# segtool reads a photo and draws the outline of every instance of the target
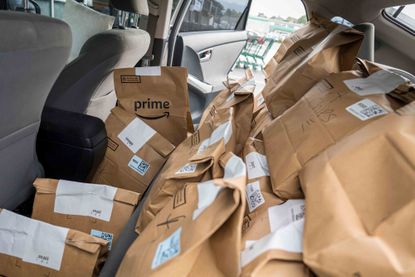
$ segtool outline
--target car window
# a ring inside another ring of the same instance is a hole
[[[223,30],[235,30],[243,13],[247,7],[249,0],[193,0],[186,14],[180,30],[181,32],[200,31]]]
[[[386,15],[390,19],[394,22],[415,34],[415,3],[410,5],[396,6],[387,8],[384,10]]]
[[[332,18],[331,21],[335,23],[349,27],[353,27],[354,25],[354,24],[347,20],[342,17],[338,16],[336,16]]]

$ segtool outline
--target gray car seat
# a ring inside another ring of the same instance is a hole
[[[35,147],[36,136],[39,128],[41,112],[48,94],[59,73],[63,68],[68,57],[71,45],[71,33],[68,25],[61,21],[38,15],[19,12],[0,11],[0,27],[1,31],[0,50],[0,190],[0,208],[14,209],[29,197],[33,188],[32,184],[35,178],[41,175],[42,170],[37,158]]]
[[[138,29],[130,28],[119,28],[105,31],[95,35],[85,42],[80,51],[79,57],[67,65],[54,85],[45,106],[80,113],[85,113],[105,120],[116,103],[112,71],[116,68],[133,67],[142,57],[147,51],[150,41],[150,37],[147,32]],[[113,0],[112,3],[115,8],[130,12],[144,15],[148,14],[147,0]]]

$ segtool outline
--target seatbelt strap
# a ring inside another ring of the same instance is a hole
[[[153,15],[154,14],[149,14],[147,20],[146,29],[150,36],[150,44],[148,50],[142,59],[142,66],[149,66],[154,59],[153,50],[154,44],[155,34],[157,27],[159,16]]]

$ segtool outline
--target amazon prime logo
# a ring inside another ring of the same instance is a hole
[[[169,111],[170,107],[170,102],[168,101],[152,100],[149,97],[147,100],[141,101],[135,101],[134,104],[134,109],[136,113],[136,115],[143,119],[152,120],[160,119],[164,117],[168,118],[170,115]],[[139,114],[139,112],[145,110],[157,111],[156,115],[146,116]]]

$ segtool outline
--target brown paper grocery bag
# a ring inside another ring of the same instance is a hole
[[[290,200],[273,206],[269,206],[256,214],[255,222],[252,222],[248,229],[245,229],[243,235],[243,250],[241,254],[242,276],[264,276],[259,273],[267,275],[273,270],[277,269],[274,274],[280,273],[283,276],[292,276],[286,274],[294,274],[294,276],[309,276],[302,260],[303,244],[304,206],[304,200]],[[243,226],[246,227],[246,219]]]
[[[82,232],[56,226],[21,216],[6,210],[0,210],[0,236],[2,239],[0,246],[0,276],[17,276],[21,277],[32,276],[97,276],[100,268],[105,260],[105,256],[108,242],[102,239],[91,236]]]
[[[306,206],[307,216],[304,233],[304,261],[318,276],[415,276],[415,238],[413,234],[415,219],[415,185],[415,119],[414,115],[400,116],[391,112],[389,115],[366,126],[323,152],[308,163],[301,173],[300,177],[303,190],[306,196]]]
[[[187,69],[180,67],[144,67],[142,68],[135,68],[117,69],[114,71],[115,89],[119,106],[125,110],[137,116],[154,129],[169,141],[176,146],[186,138],[188,131],[193,132],[190,114],[187,81]]]
[[[308,271],[302,262],[302,256],[301,252],[291,252],[284,248],[284,246],[278,244],[280,233],[279,229],[291,224],[297,224],[296,221],[304,219],[304,202],[300,199],[286,204],[273,193],[269,176],[269,171],[264,148],[263,142],[253,138],[249,138],[244,153],[248,180],[246,188],[246,192],[247,206],[243,223],[242,234],[242,276],[275,276],[279,274],[282,276],[309,276]],[[294,242],[302,239],[302,235],[291,238]],[[285,241],[290,238],[284,237]],[[292,215],[296,215],[293,219]]]
[[[199,276],[203,275],[216,276],[238,276],[240,269],[240,246],[242,221],[245,205],[244,193],[245,179],[245,167],[241,159],[228,152],[223,158],[225,174],[227,178],[211,180],[202,183],[188,184],[175,194],[145,230],[136,240],[128,250],[118,271],[117,276]]]
[[[235,148],[226,150],[234,152],[237,156],[242,153],[244,145],[249,133],[253,114],[253,100],[255,88],[255,82],[253,74],[251,70],[246,70],[245,76],[232,85],[228,85],[228,87],[217,95],[208,106],[205,111],[200,122],[200,126],[208,122],[213,125],[222,122],[228,118],[232,118],[232,120],[234,127],[232,131],[235,139]]]
[[[225,151],[223,140],[217,145],[210,146],[203,154],[195,154],[189,158],[184,151],[187,151],[187,147],[178,147],[173,155],[178,158],[171,160],[167,163],[159,177],[153,185],[145,202],[138,220],[136,228],[137,232],[141,233],[146,227],[174,196],[178,190],[182,189],[187,183],[196,183],[215,178],[219,178],[223,176],[223,170],[219,164],[219,160]]]
[[[252,96],[255,90],[256,86],[254,76],[252,70],[246,69],[243,77],[237,80],[232,80],[228,78],[224,83],[225,87],[209,104],[205,109],[201,119],[199,125],[202,125],[208,118],[212,118],[215,114],[217,109],[226,108],[244,101],[247,98]]]
[[[89,184],[60,180],[47,179],[37,178],[34,183],[36,190],[35,200],[33,205],[32,218],[56,225],[81,231],[96,237],[109,241],[109,249],[114,246],[126,224],[134,211],[140,196],[138,193],[118,188],[101,185]]]
[[[170,157],[159,176],[152,186],[147,197],[138,221],[138,232],[143,231],[145,227],[165,204],[168,199],[187,182],[198,182],[213,178],[222,178],[224,173],[218,164],[218,160],[222,153],[227,152],[237,153],[242,151],[246,139],[242,139],[248,135],[251,114],[241,113],[238,122],[235,115],[238,106],[227,109],[219,109],[214,112],[213,116],[209,116],[206,120],[193,135],[189,137],[180,145],[176,149]],[[176,173],[187,167],[190,168],[195,168],[195,164],[200,163],[192,174],[185,174],[176,177]],[[239,123],[249,126],[241,130]],[[244,102],[240,102],[240,104],[246,107]]]
[[[170,154],[175,148],[170,142],[140,119],[133,114],[127,112],[116,106],[111,112],[105,123],[108,137],[108,144],[104,159],[98,168],[92,182],[100,184],[105,184],[137,192],[142,194],[162,167]]]
[[[267,80],[270,77],[278,65],[285,57],[290,55],[294,51],[304,51],[312,47],[321,41],[331,33],[338,25],[330,20],[323,17],[318,16],[317,14],[313,14],[309,22],[305,26],[294,32],[284,39],[273,58],[268,62],[264,69],[265,77]]]
[[[314,85],[329,74],[352,69],[354,62],[356,56],[363,38],[363,34],[355,30],[347,28],[343,26],[338,26],[321,42],[313,47],[303,51],[294,51],[281,62],[269,78],[262,92],[264,96],[266,104],[273,117],[276,118],[293,105]]]
[[[381,88],[374,91],[379,94],[359,95],[344,83],[353,80],[371,80],[367,78],[361,78],[363,74],[358,71],[348,71],[340,73],[333,73],[318,83],[303,96],[300,101],[266,127],[263,133],[265,148],[270,169],[271,181],[274,193],[284,199],[300,198],[304,197],[299,184],[298,174],[302,167],[312,158],[341,139],[393,111],[389,99]]]
[[[281,204],[285,201],[280,199],[273,193],[269,175],[269,170],[264,148],[263,141],[258,140],[253,138],[249,138],[244,151],[244,158],[247,168],[247,183],[246,190],[247,208],[245,212],[244,223],[242,231],[243,235],[243,247],[245,247],[246,241],[258,240],[271,232],[267,215],[269,207]]]

